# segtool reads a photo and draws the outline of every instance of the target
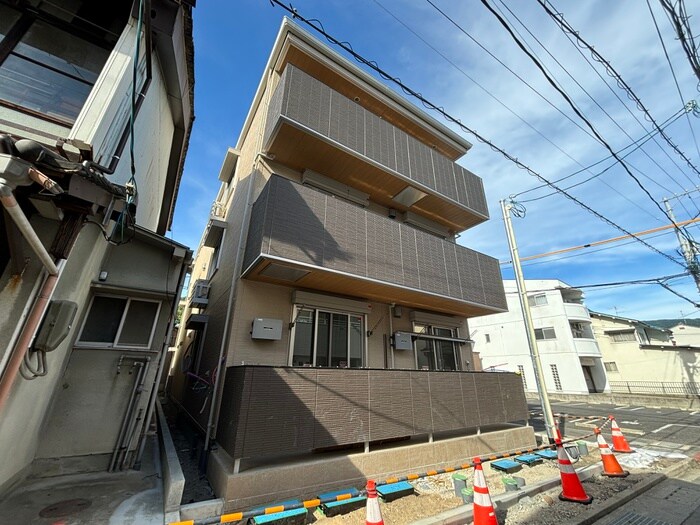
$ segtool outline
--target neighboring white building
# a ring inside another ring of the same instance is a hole
[[[583,394],[610,390],[601,358],[601,354],[593,334],[589,312],[583,303],[583,292],[558,280],[527,280],[526,287],[547,388],[549,392],[579,393]],[[504,283],[509,312],[473,318],[469,320],[473,351],[479,355],[484,369],[492,368],[520,372],[526,391],[537,391],[533,366],[527,343],[526,332],[515,281],[507,279]]]

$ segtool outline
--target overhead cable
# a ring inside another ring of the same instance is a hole
[[[487,0],[481,0],[481,3],[496,17],[499,22],[506,30],[516,44],[526,55],[533,63],[542,74],[550,85],[561,95],[574,112],[586,125],[594,135],[609,152],[648,197],[652,202],[671,222],[675,222],[668,212],[663,208],[642,183],[632,172],[621,157],[615,152],[610,144],[605,140],[592,123],[581,111],[565,91],[558,84],[546,70],[542,64],[526,47],[513,31],[508,23],[490,4]],[[663,131],[659,129],[662,134]]]
[[[340,41],[325,31],[322,24],[317,19],[308,19],[299,14],[298,10],[285,4],[279,0],[270,0],[271,4],[280,6],[291,15],[323,36],[331,43],[341,48],[348,53],[357,61],[373,70],[386,80],[395,84],[401,88],[404,93],[417,99],[427,108],[439,113],[447,120],[458,126],[465,132],[470,134],[480,141],[502,155],[517,166],[559,192],[573,202],[606,223],[622,232],[631,236],[651,250],[677,265],[685,267],[685,263],[678,260],[663,252],[636,236],[628,230],[603,215],[546,179],[546,178],[474,130],[465,125],[458,119],[447,113],[445,109],[436,105],[428,100],[423,95],[407,86],[398,78],[390,75],[375,62],[367,59],[355,51],[349,43]]]
[[[568,34],[575,38],[580,47],[588,50],[595,61],[603,65],[607,73],[615,80],[619,87],[625,91],[627,95],[645,115],[647,119],[660,133],[663,138],[697,175],[700,175],[700,171],[691,161],[667,135],[660,130],[658,125],[646,107],[632,89],[621,76],[605,58],[592,46],[581,37],[578,31],[574,30],[570,24],[565,19],[562,13],[553,8],[548,0],[536,0],[553,20],[554,20],[564,33]]]
[[[608,118],[617,128],[631,140],[634,140],[630,134],[598,101],[576,78],[554,55],[513,11],[503,0],[497,0],[537,43],[544,51],[583,92]],[[675,182],[684,190],[683,186],[678,183],[664,167],[653,157],[646,150],[642,149],[642,153],[660,170],[671,180]],[[533,54],[537,55],[535,51],[527,43],[518,30],[513,26],[513,30],[519,35],[525,44],[529,47]],[[507,17],[496,3],[495,7],[506,19]],[[654,180],[644,174],[640,170],[636,170],[649,179]],[[680,172],[694,184],[682,170]],[[681,105],[686,105],[683,101]],[[686,112],[686,118],[689,118]]]
[[[665,57],[670,69],[675,86],[682,103],[685,101],[679,84],[678,79],[668,52],[663,38],[651,5],[650,0],[646,0],[647,5],[658,37],[662,47]],[[698,158],[700,158],[700,148],[689,116],[686,113],[686,117],[691,134],[698,154]]]

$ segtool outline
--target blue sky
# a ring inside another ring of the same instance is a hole
[[[585,126],[479,1],[432,1],[551,103],[547,102],[486,53],[424,0],[297,0],[292,3],[302,16],[319,19],[330,34],[353,45],[354,49],[499,146],[552,181],[608,156],[607,150],[568,119]],[[195,66],[195,122],[173,224],[172,237],[196,249],[219,185],[218,174],[227,147],[235,144],[285,12],[267,0],[200,0],[194,11]],[[553,2],[569,23],[616,68],[660,124],[681,109],[682,104],[645,1]],[[644,116],[599,66],[596,70],[610,82],[611,91],[536,2],[507,2],[511,14],[499,0],[490,0],[512,23],[565,90],[614,150],[620,150],[652,130]],[[574,286],[654,278],[683,272],[683,268],[636,242],[612,244],[524,264],[527,279],[560,279]],[[522,257],[620,236],[620,232],[559,195],[525,203],[526,217],[513,220]],[[463,233],[458,242],[503,260],[509,259],[499,200],[539,185],[538,181],[468,134],[463,134],[475,147],[458,162],[483,178],[492,220]],[[571,189],[569,193],[629,231],[638,232],[669,223],[660,210],[619,165],[595,179]],[[641,319],[688,316],[699,317],[696,308],[658,285],[586,289],[586,304],[593,310]],[[633,173],[657,202],[700,185],[700,178],[658,135],[653,139],[627,157]],[[698,82],[657,0],[651,0],[685,102],[698,97]],[[700,140],[700,119],[691,115],[676,120],[664,130],[695,165],[700,167],[700,156],[690,128]],[[678,222],[700,214],[700,191],[671,201]],[[664,233],[642,237],[652,246],[677,259],[678,242],[670,229]],[[691,277],[669,280],[673,289],[694,300],[700,299]],[[515,19],[515,14],[596,102],[591,99]],[[609,162],[565,180],[562,185],[577,183],[608,166]],[[545,188],[516,197],[520,201],[552,193]],[[700,34],[699,17],[690,19],[696,33]],[[504,278],[513,278],[510,266],[502,266]],[[700,236],[695,224],[687,232]]]

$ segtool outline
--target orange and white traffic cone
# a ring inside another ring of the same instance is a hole
[[[603,465],[603,475],[609,477],[627,477],[630,473],[622,469],[614,454],[612,453],[599,428],[594,428],[594,432],[597,437],[597,441],[600,452]]]
[[[608,415],[611,422],[612,442],[612,450],[617,453],[633,453],[634,451],[629,445],[615,419],[613,415]]]
[[[473,492],[473,525],[498,525],[493,505],[490,496],[481,464],[480,458],[476,457],[473,460],[475,469],[474,473]]]
[[[557,454],[562,484],[562,492],[559,496],[560,500],[580,503],[585,504],[590,504],[594,499],[587,495],[576,472],[563,447],[560,439],[556,439]]]
[[[366,508],[366,525],[384,525],[384,523],[381,515],[375,481],[373,480],[368,480],[366,486],[367,497]]]

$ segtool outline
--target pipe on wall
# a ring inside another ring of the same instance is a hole
[[[65,265],[65,259],[58,261],[56,268],[56,273],[48,275],[27,318],[26,322],[13,348],[5,369],[0,377],[0,414],[3,410],[24,359],[24,355],[30,347],[57,285],[61,272]]]

